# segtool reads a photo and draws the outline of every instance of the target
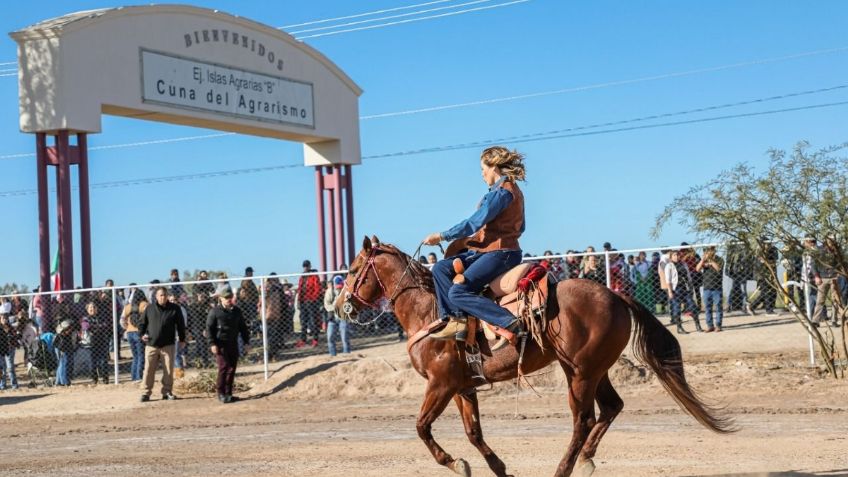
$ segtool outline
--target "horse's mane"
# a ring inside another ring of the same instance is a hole
[[[396,255],[406,261],[409,268],[408,274],[413,278],[416,283],[428,292],[435,292],[435,287],[431,271],[417,260],[408,255],[392,244],[384,243],[380,243],[379,248],[386,252]]]

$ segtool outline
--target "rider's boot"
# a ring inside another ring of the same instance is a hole
[[[526,333],[521,325],[520,320],[516,319],[505,328],[503,328],[496,326],[491,326],[491,328],[500,338],[492,348],[492,352],[498,350],[504,347],[508,344],[517,345],[520,338],[526,335]]]
[[[449,320],[446,326],[441,330],[435,333],[430,334],[428,337],[439,340],[465,340],[467,333],[467,319],[464,317],[449,317]]]

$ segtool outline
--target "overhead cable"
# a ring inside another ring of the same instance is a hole
[[[265,172],[280,170],[298,167],[304,167],[299,163],[274,166],[249,168],[180,175],[167,176],[114,181],[90,184],[92,189],[100,189],[171,182],[203,179]],[[24,196],[37,194],[37,189],[25,189],[23,190],[0,192],[0,198],[5,197]],[[74,186],[73,190],[79,189]],[[56,189],[50,189],[52,192]]]
[[[368,23],[412,16],[439,11],[454,9],[461,7],[483,3],[489,3],[495,0],[474,0],[468,2],[439,7],[411,12],[356,21],[340,24],[312,28],[296,31],[288,32],[292,35],[316,31],[322,31]]]
[[[286,29],[317,24],[362,17],[404,10],[437,4],[446,3],[455,0],[437,0],[428,2],[392,8],[338,17],[311,21],[277,27],[279,29]]]
[[[638,122],[710,111],[767,102],[796,97],[835,91],[848,88],[848,83],[814,90],[808,90],[742,101],[709,106],[673,112],[581,126],[565,129],[534,133],[516,137],[532,137],[571,131],[591,129]],[[236,135],[228,132],[163,139],[90,147],[89,150],[104,150],[191,141],[210,139]],[[35,152],[0,155],[0,160],[30,157],[35,157]]]
[[[512,101],[605,88],[694,75],[725,70],[784,61],[805,57],[848,51],[848,46],[817,50],[782,56],[696,69],[629,79],[604,82],[574,87],[517,95],[444,105],[393,112],[361,116],[360,120],[367,120],[424,113]]]
[[[434,15],[425,16],[416,18],[401,20],[380,24],[340,30],[296,37],[297,40],[301,40],[334,35],[359,31],[368,30],[409,23],[439,18],[474,12],[509,6],[528,2],[532,0],[514,0],[514,1],[493,5],[473,8]]]
[[[362,156],[362,160],[368,160],[416,155],[473,148],[507,142],[511,144],[546,141],[574,137],[598,135],[629,131],[709,122],[801,111],[848,105],[848,101],[840,101],[787,108],[719,116],[661,123],[598,130],[559,134],[553,134],[537,137],[533,134],[506,137],[473,142],[366,156]],[[103,188],[155,183],[201,179],[215,177],[263,172],[299,167],[304,167],[299,164],[287,164],[287,165],[240,169],[183,175],[126,180],[92,184],[91,188]],[[36,188],[23,190],[0,192],[0,198],[6,197],[30,195],[37,193]],[[558,130],[563,132],[577,130],[578,128]]]
[[[219,133],[191,136],[163,139],[151,140],[117,144],[96,146],[88,148],[92,151],[125,148],[152,145],[201,140],[237,135],[235,133],[227,132],[229,133]],[[36,153],[21,153],[15,154],[0,155],[0,160],[28,157],[34,157]]]
[[[345,16],[306,22],[278,27],[276,28],[281,30],[330,22],[374,15],[404,10],[437,4],[445,3],[456,0],[436,0],[417,4],[386,9]],[[444,9],[457,8],[464,5],[495,1],[493,0],[478,0],[464,4],[458,4],[441,8]],[[428,12],[435,11],[434,9],[427,9],[405,14],[403,16],[417,15]],[[390,24],[378,25],[373,26],[373,28],[379,28],[407,22],[394,22]],[[0,66],[17,65],[17,61],[1,62]],[[387,17],[368,20],[370,22],[394,18],[398,16],[387,16]],[[326,27],[323,29],[329,29],[348,25],[337,25],[334,27]],[[421,18],[421,20],[441,17],[439,16],[433,16],[431,17]],[[460,11],[455,14],[467,13],[469,11]],[[353,29],[344,32],[361,30],[359,29]],[[7,76],[11,76],[0,74],[0,77]],[[520,2],[511,2],[514,3],[522,3]],[[478,11],[476,9],[471,11]]]
[[[767,115],[848,105],[848,101],[843,101],[772,110],[695,119],[609,129],[543,136],[539,137],[535,134],[497,138],[467,143],[410,150],[362,157],[363,160],[415,155],[427,153],[441,152],[482,147],[497,144],[507,143],[512,144],[544,141],[558,139],[606,134],[629,131],[700,123]],[[572,128],[561,131],[577,130],[579,128]]]

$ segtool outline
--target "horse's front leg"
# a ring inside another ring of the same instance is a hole
[[[431,430],[433,422],[441,415],[450,400],[457,391],[446,384],[429,380],[416,426],[418,434],[438,463],[465,477],[470,477],[470,466],[462,459],[453,459],[433,438]]]
[[[494,473],[499,477],[510,477],[506,472],[504,463],[484,441],[479,416],[479,410],[478,401],[476,393],[457,395],[453,398],[459,409],[468,439],[478,450],[483,456]]]

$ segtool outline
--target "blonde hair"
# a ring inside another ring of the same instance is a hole
[[[481,155],[481,160],[488,166],[493,166],[498,167],[501,173],[513,181],[524,181],[526,177],[524,158],[522,154],[515,150],[511,151],[507,148],[502,146],[494,146],[485,149]]]

